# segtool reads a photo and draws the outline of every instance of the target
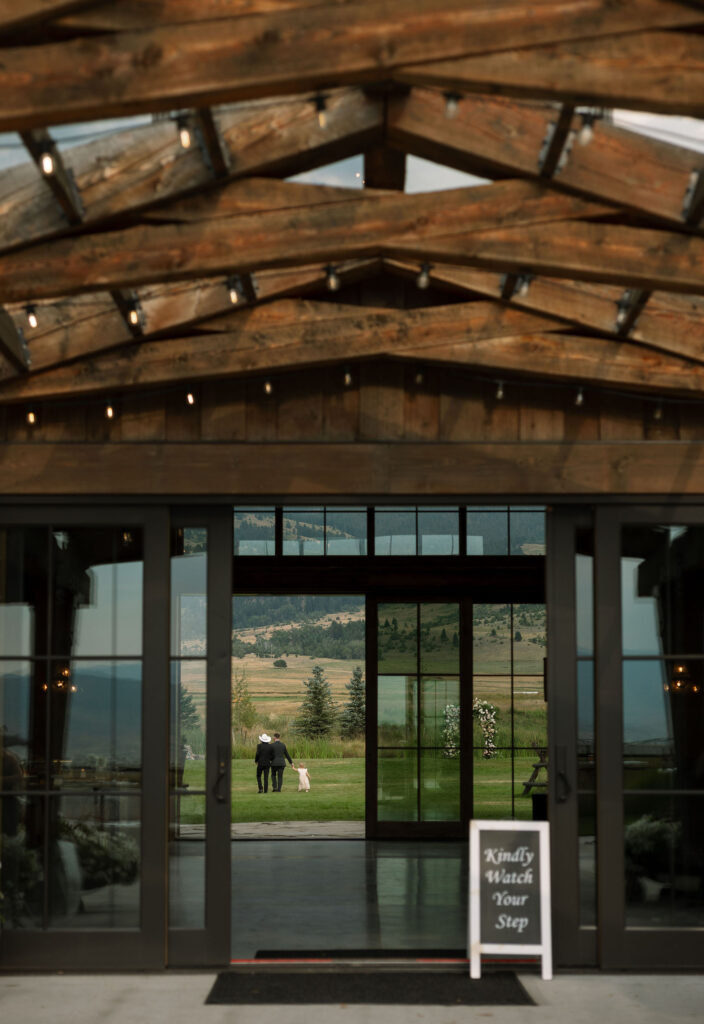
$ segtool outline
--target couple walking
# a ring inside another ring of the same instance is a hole
[[[281,792],[286,760],[293,769],[297,771],[299,776],[299,790],[308,791],[310,787],[309,776],[306,767],[302,764],[296,769],[285,745],[281,740],[279,733],[273,733],[273,739],[264,732],[260,737],[255,756],[257,781],[259,794],[268,791],[269,770],[271,770],[272,792]]]

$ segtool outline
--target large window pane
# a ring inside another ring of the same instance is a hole
[[[627,794],[624,801],[624,840],[626,907],[626,925],[632,927],[700,927],[704,905],[704,798],[700,796],[662,796]]]
[[[171,581],[171,656],[201,656],[207,653],[207,530],[198,528],[183,528],[172,532]]]
[[[44,855],[43,846],[45,811],[45,798],[35,797],[20,798],[4,794],[0,799],[0,890],[3,894],[2,908],[3,928],[7,930],[41,928],[43,921],[44,887]]]
[[[9,527],[0,529],[0,656],[26,656],[46,653],[47,625],[48,530],[44,528]]]
[[[50,744],[52,783],[54,787],[67,786],[75,787],[136,786],[141,785],[141,716],[142,694],[141,662],[113,661],[52,662],[47,694],[50,719]]]
[[[402,508],[390,509],[376,509],[375,514],[375,555],[398,555],[413,556],[417,554],[416,532],[417,534],[416,513],[415,508]]]
[[[417,779],[418,767],[417,752],[415,748],[408,750],[378,750],[378,820],[383,821],[405,821],[410,822],[418,820],[418,783]]]
[[[49,926],[62,929],[89,929],[138,928],[140,924],[140,797],[99,794],[49,799]]]
[[[459,554],[459,508],[446,509],[422,508],[418,512],[418,554],[423,555],[431,555],[442,556]]]
[[[323,556],[325,548],[325,523],[323,506],[310,509],[299,509],[283,508],[283,555],[316,556]]]
[[[594,654],[594,607],[593,576],[593,532],[589,530],[578,530],[576,539],[577,545],[577,551],[575,559],[575,588],[576,610],[577,652],[579,656],[590,655]]]
[[[39,683],[32,679],[33,663],[26,661],[0,661],[0,791],[11,792],[37,787],[44,775],[45,749],[45,730],[40,728],[40,743],[33,742],[32,727],[34,722],[42,723],[45,712],[46,696]],[[3,809],[3,815],[16,813],[17,802],[9,798]]]
[[[139,656],[142,650],[142,532],[138,529],[72,527],[55,529],[52,533],[53,568],[52,573],[52,654],[69,657],[110,656]]]
[[[273,507],[265,508],[241,508],[234,508],[233,522],[234,534],[234,555],[239,556],[273,556],[275,552],[275,511]]]
[[[577,662],[577,725],[578,789],[583,790],[594,791],[596,787],[595,780],[595,716],[594,693],[594,664],[592,660]]]
[[[378,678],[378,745],[389,746],[415,746],[417,742],[417,676],[404,675],[380,676]]]
[[[467,554],[471,556],[502,556],[508,554],[508,507],[502,507],[468,507],[467,512]]]
[[[421,716],[420,729],[420,746],[442,748],[447,757],[454,757],[459,750],[459,720],[460,688],[459,677],[422,678],[420,684],[420,712]]]
[[[459,607],[458,603],[446,604],[437,604],[425,603],[420,606],[420,672],[425,673],[459,673],[460,663],[460,646],[459,642],[460,628]]]
[[[386,674],[407,672],[416,673],[418,669],[418,631],[417,604],[379,604],[378,609],[378,659],[379,671]]]
[[[626,659],[623,668],[624,786],[629,789],[693,789],[704,788],[704,708],[703,704],[704,662],[697,660],[674,660]]]
[[[365,555],[367,551],[367,511],[362,508],[346,510],[327,508],[326,513],[326,554],[332,556]]]
[[[510,555],[545,555],[545,509],[525,510],[511,508],[509,515],[510,543]]]
[[[460,817],[460,781],[461,759],[459,750],[451,756],[444,750],[422,750],[420,768],[420,821],[457,821]]]
[[[206,890],[205,855],[206,825],[206,798],[205,794],[195,795],[179,791],[172,793],[170,804],[171,813],[169,839],[169,927],[199,929],[205,928],[205,894]]]

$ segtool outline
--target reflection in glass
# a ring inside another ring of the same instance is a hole
[[[543,677],[531,676],[514,677],[513,698],[513,719],[514,733],[521,743],[536,750],[547,748],[547,706],[544,696]]]
[[[143,578],[142,531],[136,528],[92,527],[71,527],[52,531],[53,568],[51,617],[52,654],[79,657],[101,655],[139,656],[142,650],[142,584]]]
[[[34,683],[32,677],[32,663],[27,661],[0,661],[0,791],[12,792],[38,786],[44,772],[45,747],[43,729],[39,760],[30,758],[32,724],[35,717],[41,717],[46,697],[39,683],[40,701],[39,714],[32,712],[31,694]],[[9,813],[10,803],[8,804],[5,813]]]
[[[174,786],[179,787],[183,786],[184,770],[190,762],[202,762],[206,752],[206,720],[207,664],[205,660],[189,661],[175,661],[171,662],[171,700],[170,761]]]
[[[378,663],[380,672],[389,673],[418,672],[418,617],[416,604],[405,603],[403,604],[379,604],[378,609]]]
[[[632,927],[700,927],[704,901],[704,799],[700,796],[670,796],[638,795],[628,793],[624,800],[624,856],[626,903],[626,925]]]
[[[400,555],[413,556],[417,554],[416,535],[417,530],[416,517],[416,512],[414,508],[402,508],[392,509],[375,509],[375,555]]]
[[[417,779],[418,765],[417,752],[415,748],[406,750],[397,750],[379,749],[378,754],[378,820],[383,821],[405,821],[409,822],[418,820],[418,783]]]
[[[467,554],[471,556],[494,555],[500,556],[508,554],[508,507],[480,507],[476,508],[468,507],[467,512]]]
[[[582,529],[577,531],[576,543],[577,551],[575,558],[575,588],[576,612],[577,652],[578,656],[594,654],[594,609],[593,572],[593,534],[591,530]]]
[[[89,787],[108,786],[115,784],[137,786],[141,784],[141,715],[142,695],[141,662],[115,661],[53,662],[48,683],[48,701],[50,720],[50,749],[53,786]]]
[[[48,531],[44,528],[7,527],[0,529],[0,653],[3,657],[42,654],[46,652],[46,614]]]
[[[459,508],[448,509],[438,508],[421,508],[418,512],[418,554],[423,555],[431,555],[442,556],[459,554]]]
[[[50,799],[48,896],[49,900],[49,926],[55,928],[88,929],[138,928],[140,923],[140,841],[141,799],[138,795],[121,796],[99,793]]]
[[[578,789],[595,791],[595,716],[594,693],[594,664],[592,660],[581,661],[577,661],[577,755]]]
[[[284,508],[283,513],[283,555],[311,555],[322,556],[324,552],[325,526],[324,511],[323,507],[317,507],[309,510]]]
[[[460,659],[460,647],[459,642],[460,628],[459,607],[458,603],[446,604],[435,604],[425,603],[420,606],[420,671],[424,673],[459,673]]]
[[[205,928],[205,903],[206,877],[205,873],[206,805],[206,795],[194,795],[178,792],[172,794],[170,803],[171,815],[169,838],[169,928]]]
[[[597,910],[596,815],[596,800],[593,793],[581,793],[578,797],[578,828],[579,844],[578,848],[579,866],[579,914],[580,926],[585,927],[596,926]]]
[[[10,930],[42,927],[43,921],[44,881],[43,840],[44,828],[44,799],[36,797],[20,797],[7,793],[0,796],[0,891],[3,895],[2,905],[3,929]]]
[[[171,573],[171,656],[203,656],[207,650],[207,530],[202,528],[183,528],[172,531]]]
[[[420,746],[442,748],[444,755],[451,758],[459,754],[459,711],[460,693],[458,677],[423,678],[420,683],[421,692],[420,709],[421,720],[420,725]],[[455,730],[455,720],[458,726]]]
[[[509,515],[510,541],[510,555],[544,555],[546,550],[545,531],[545,509],[535,510],[519,510],[511,508]]]
[[[473,665],[475,674],[498,675],[510,675],[512,662],[511,606],[506,604],[496,605],[476,604],[473,608]]]
[[[417,742],[417,676],[388,675],[380,676],[378,678],[378,744],[385,746],[415,746]]]
[[[238,507],[234,509],[233,521],[234,535],[234,555],[239,556],[275,556],[275,512],[274,507],[254,509]]]
[[[326,513],[326,554],[336,556],[363,555],[367,554],[367,514],[364,508],[342,510],[327,508]]]
[[[704,787],[704,663],[699,660],[633,660],[625,659],[623,669],[624,786],[629,789],[695,789]]]
[[[547,641],[546,634],[546,609],[544,604],[522,604],[513,606],[513,673],[543,677]]]
[[[452,756],[448,756],[447,750],[421,750],[420,775],[420,821],[458,821],[460,817],[460,782],[461,760],[459,749]]]

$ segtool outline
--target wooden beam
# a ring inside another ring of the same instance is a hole
[[[320,202],[321,187],[273,183],[271,197],[294,187],[299,193],[303,204],[307,189],[315,203],[294,208],[247,213],[248,189],[252,189],[252,202],[262,203],[263,189],[256,183],[241,182],[214,195],[167,211],[168,220],[189,218],[190,222],[140,225],[130,229],[55,241],[0,257],[0,302],[137,286],[160,281],[177,280],[317,262],[325,263],[380,255],[380,248],[391,240],[422,254],[432,238],[451,237],[469,226],[477,232],[492,226],[553,222],[562,218],[599,216],[611,211],[608,207],[559,193],[532,182],[507,181],[487,186],[410,196],[392,193],[370,195],[353,190],[338,201]],[[655,242],[670,241],[664,232]],[[674,239],[690,244],[700,240]],[[444,262],[465,262],[451,257]]]
[[[32,338],[32,366],[35,371],[65,363],[133,342],[135,336],[154,337],[200,324],[202,330],[210,330],[211,319],[233,311],[224,278],[176,284],[152,286],[141,290],[140,295],[144,326],[142,331],[133,328],[128,319],[115,308],[113,298],[106,293],[95,293],[37,305],[38,327]],[[267,300],[292,295],[304,295],[324,286],[324,268],[317,266],[266,271],[257,276],[257,298]],[[349,261],[336,267],[337,273],[344,285],[379,270],[378,261]],[[8,365],[0,365],[0,380],[13,377],[16,371]],[[21,306],[13,310],[17,316],[21,313]]]
[[[319,128],[313,103],[306,96],[298,100],[254,103],[235,109],[218,110],[213,116],[225,147],[233,156],[230,180],[258,173],[287,175],[304,171],[319,164],[353,155],[381,137],[384,104],[378,98],[368,97],[358,88],[329,91],[327,102],[327,125],[324,132]],[[131,129],[66,151],[65,163],[73,174],[84,203],[86,223],[96,225],[128,213],[137,212],[212,184],[212,173],[204,163],[196,147],[181,149],[173,122],[161,121]],[[32,166],[27,165],[0,172],[0,248],[9,248],[65,231],[65,220],[53,202],[47,202],[47,190]]]
[[[226,481],[227,493],[267,498],[274,494],[305,499],[357,495],[364,501],[386,496],[405,498],[412,496],[503,497],[507,494],[544,500],[552,495],[583,498],[593,495],[703,496],[704,492],[704,448],[700,441],[674,443],[669,441],[563,443],[521,442],[418,443],[175,443],[5,443],[0,449],[0,470],[6,495],[103,495],[206,496],[221,495]]]
[[[22,141],[42,174],[42,179],[53,193],[69,224],[74,225],[82,223],[84,215],[83,204],[72,173],[66,167],[62,157],[54,141],[46,130],[33,130],[21,133]]]
[[[370,356],[401,354],[411,345],[430,347],[485,338],[496,339],[507,334],[551,330],[555,322],[525,312],[497,307],[494,303],[473,303],[404,311],[367,310],[328,303],[307,303],[300,300],[249,309],[208,325],[208,332],[194,337],[147,342],[33,376],[27,386],[18,378],[6,382],[0,389],[0,402],[96,393],[185,381],[204,380],[299,366],[310,366]]]
[[[212,111],[208,106],[196,111],[194,115],[195,126],[199,141],[203,148],[212,172],[216,178],[227,178],[230,173],[232,161],[230,153],[220,132]]]
[[[700,167],[697,171],[693,171],[690,180],[685,197],[682,212],[683,218],[688,224],[698,225],[704,216],[704,167]]]
[[[408,95],[389,98],[387,129],[389,140],[410,153],[468,171],[492,177],[516,174],[535,176],[540,172],[540,151],[551,134],[550,124],[555,122],[555,110],[550,105],[522,102],[499,96],[464,95],[452,120],[444,117],[445,101],[441,91],[414,87]],[[575,133],[567,159],[554,177],[562,186],[682,224],[684,199],[691,179],[704,162],[702,155],[687,148],[668,144],[613,125],[604,120],[595,121],[589,134],[581,135],[582,119],[575,115],[569,128]]]
[[[470,265],[502,272],[541,274],[577,280],[619,284],[623,286],[698,294],[704,292],[704,239],[662,231],[633,228],[601,223],[587,223],[574,220],[491,231],[482,231],[461,237],[443,239],[430,238],[423,242],[389,242],[384,247],[384,255]]]
[[[23,333],[16,325],[13,319],[4,308],[0,305],[0,351],[15,369],[21,372],[26,372],[29,367],[29,356]]]
[[[364,156],[364,170],[363,174],[365,187],[376,189],[395,190],[403,192],[405,186],[406,170],[406,154],[394,149],[385,144],[379,144],[365,151]]]
[[[609,333],[615,333],[618,305],[624,290],[616,286],[534,276],[523,295],[512,294],[512,304],[516,307],[559,318],[564,322]],[[704,362],[704,297],[655,292],[631,329],[629,339],[669,353],[699,362]],[[432,286],[501,299],[504,283],[502,275],[490,271],[435,263],[430,271]],[[411,279],[418,273],[415,263],[384,260],[384,267]]]
[[[593,40],[567,41],[552,45],[511,50],[484,56],[442,61],[404,68],[395,72],[394,78],[401,82],[464,91],[488,92],[528,99],[542,99],[574,104],[639,109],[657,113],[678,114],[700,117],[704,115],[704,39],[695,33],[633,32],[629,34]]]
[[[119,33],[43,46],[40,60],[34,47],[9,49],[0,53],[0,90],[3,96],[0,130],[14,130],[151,111],[197,107],[286,92],[299,92],[382,78],[400,67],[419,62],[446,61],[514,46],[526,47],[656,28],[686,27],[703,24],[704,13],[687,5],[660,0],[553,0],[536,10],[522,0],[496,0],[491,4],[467,4],[465,0],[368,0],[362,3],[329,5],[317,8],[314,20],[306,9],[155,28],[148,31]]]
[[[574,106],[570,104],[564,104],[551,122],[538,157],[538,167],[539,175],[544,178],[551,178],[554,174],[562,157],[571,127],[574,114]]]
[[[72,12],[85,8],[96,6],[101,0],[0,0],[0,35],[4,35],[35,26],[68,15]]]

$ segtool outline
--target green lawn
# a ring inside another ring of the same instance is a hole
[[[282,793],[258,794],[254,762],[247,760],[233,760],[232,765],[232,822],[306,820],[320,821],[337,820],[364,820],[365,799],[364,788],[365,769],[364,757],[306,760],[311,779],[311,790],[307,793],[297,792],[298,775],[287,767],[284,773],[284,783]],[[502,818],[511,816],[511,761],[507,758],[474,761],[474,816],[478,818]],[[522,797],[522,783],[530,776],[533,756],[515,760],[515,816],[526,819],[532,816],[532,803],[530,797]],[[205,797],[193,795],[181,797],[180,815],[182,823],[201,823],[204,819]],[[202,789],[204,785],[204,761],[188,761],[185,766],[184,783],[192,790]]]

